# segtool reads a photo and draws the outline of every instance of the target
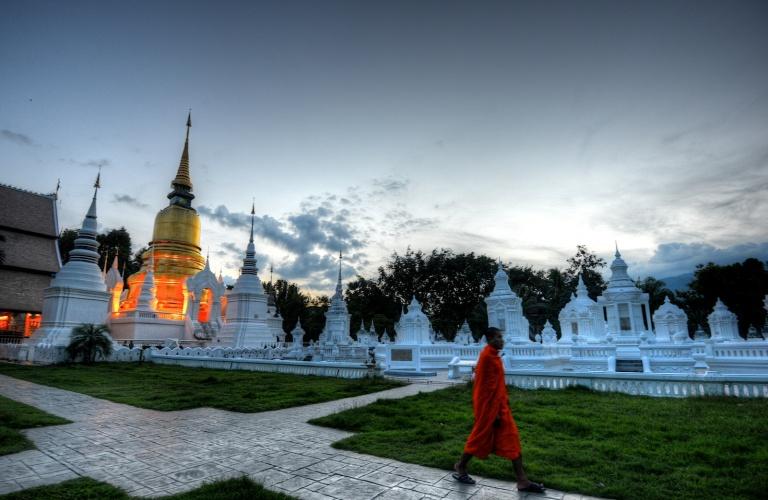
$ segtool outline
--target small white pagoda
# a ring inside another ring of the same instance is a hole
[[[499,259],[497,272],[494,277],[495,285],[491,294],[485,300],[487,306],[488,322],[489,326],[498,328],[504,332],[505,344],[526,344],[531,343],[529,335],[529,321],[523,316],[522,300],[512,290],[509,284],[509,278]]]
[[[343,290],[341,274],[341,269],[342,255],[340,251],[339,256],[339,269],[337,282],[335,292],[331,299],[328,311],[325,314],[326,321],[325,326],[319,337],[318,341],[320,345],[350,345],[354,342],[350,335],[350,317],[343,296]]]
[[[602,307],[588,296],[588,292],[581,275],[579,274],[576,295],[572,294],[571,299],[561,311],[558,317],[562,333],[558,343],[564,344],[584,342],[604,342],[606,330]]]

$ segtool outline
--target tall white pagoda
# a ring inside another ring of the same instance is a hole
[[[100,173],[94,185],[94,194],[89,208],[74,243],[74,247],[69,253],[69,260],[61,269],[44,292],[42,324],[29,341],[30,344],[42,346],[66,346],[70,343],[72,329],[82,324],[106,324],[110,299],[102,272],[98,265],[97,219],[96,202],[100,181]]]
[[[275,339],[270,330],[267,320],[267,298],[258,275],[256,264],[254,240],[253,236],[254,230],[255,204],[251,212],[251,223],[250,236],[241,272],[233,288],[227,296],[227,303],[225,323],[219,334],[219,341],[221,345],[241,348],[246,347],[259,347],[273,344]]]

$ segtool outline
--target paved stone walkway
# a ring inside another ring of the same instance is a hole
[[[245,414],[207,408],[169,412],[142,409],[0,375],[0,394],[70,420],[72,424],[23,430],[38,449],[0,457],[0,494],[40,485],[56,483],[81,476],[87,476],[121,488],[136,496],[161,496],[193,489],[206,482],[245,474],[273,490],[284,492],[303,499],[398,500],[445,498],[450,499],[494,499],[545,498],[541,495],[518,495],[514,483],[479,478],[478,485],[470,487],[454,482],[447,471],[334,449],[329,444],[350,435],[346,432],[306,424],[307,420],[345,409],[368,404],[380,398],[398,398],[445,387],[440,384],[416,384],[378,393],[301,407],[261,413]],[[546,498],[577,500],[587,497],[548,490]]]

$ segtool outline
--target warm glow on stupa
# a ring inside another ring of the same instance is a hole
[[[129,293],[120,310],[135,310],[145,277],[148,267],[152,261],[158,313],[168,313],[179,316],[170,319],[182,319],[186,311],[188,294],[186,284],[187,278],[196,274],[204,268],[205,260],[201,253],[200,241],[201,231],[200,217],[190,203],[194,198],[189,170],[189,134],[191,123],[191,114],[187,121],[186,139],[177,173],[171,183],[172,191],[167,195],[170,201],[169,205],[158,213],[155,220],[152,240],[149,245],[149,249],[143,256],[143,265],[140,271],[129,277]],[[154,256],[150,260],[150,253]]]

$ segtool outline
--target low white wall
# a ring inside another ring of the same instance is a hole
[[[569,374],[561,372],[533,372],[508,370],[505,374],[506,384],[525,389],[560,389],[579,386],[602,392],[618,392],[627,394],[660,397],[734,396],[739,397],[755,397],[768,398],[768,375],[730,375],[726,376],[710,374],[703,376],[689,375],[642,373],[609,373]]]
[[[242,370],[324,376],[354,379],[370,377],[378,373],[376,369],[360,364],[337,362],[321,362],[305,361],[254,359],[217,356],[193,356],[174,354],[166,354],[153,350],[148,352],[148,361],[160,364],[230,370]]]

